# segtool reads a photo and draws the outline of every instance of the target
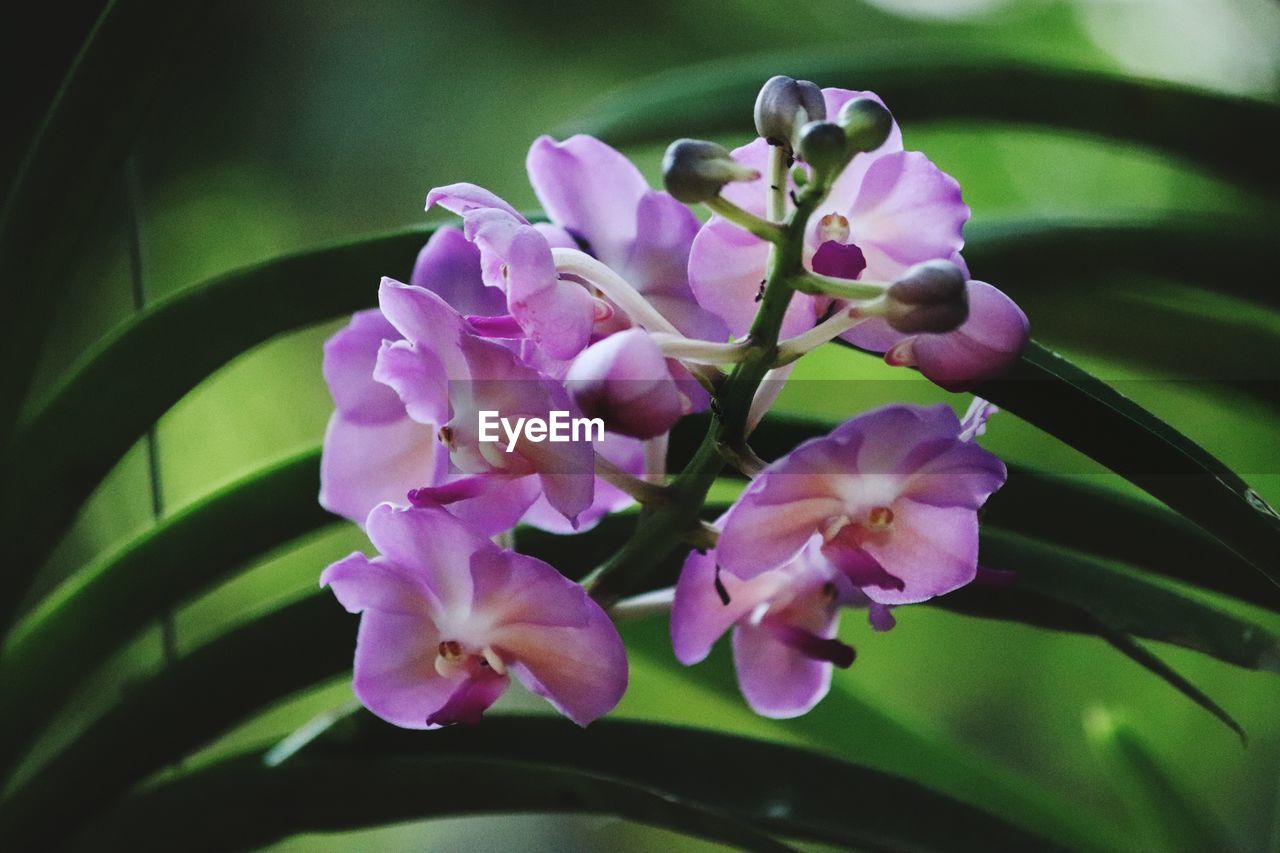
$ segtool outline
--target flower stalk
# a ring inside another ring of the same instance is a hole
[[[704,438],[686,468],[668,485],[669,499],[641,520],[631,538],[604,564],[582,582],[592,597],[606,608],[643,583],[656,567],[673,553],[691,532],[701,528],[700,514],[708,492],[725,465],[724,448],[745,448],[750,412],[757,388],[778,359],[778,340],[785,312],[795,291],[792,283],[804,276],[805,231],[809,220],[829,191],[824,182],[814,181],[799,192],[794,209],[780,228],[781,238],[773,244],[761,301],[747,337],[753,349],[717,387],[711,422]],[[775,149],[770,176],[770,213],[786,205],[785,189],[789,155],[781,149]]]

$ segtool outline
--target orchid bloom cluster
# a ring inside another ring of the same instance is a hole
[[[652,189],[625,156],[590,136],[533,142],[527,171],[547,221],[532,221],[485,188],[462,183],[432,189],[426,203],[460,217],[427,240],[407,283],[383,278],[377,309],[360,312],[325,345],[324,372],[336,406],[325,437],[320,502],[363,526],[378,555],[356,553],[330,566],[320,579],[360,621],[354,668],[354,692],[370,711],[397,725],[418,729],[476,722],[514,678],[583,726],[616,706],[627,686],[626,654],[614,624],[668,556],[691,547],[675,589],[644,596],[670,605],[674,654],[684,664],[696,664],[729,629],[743,696],[759,714],[783,718],[806,712],[828,691],[834,666],[849,667],[855,651],[835,636],[840,608],[863,608],[877,631],[894,626],[893,608],[950,592],[974,580],[978,562],[977,511],[1006,478],[1003,464],[975,443],[992,408],[978,399],[962,421],[948,406],[891,406],[861,414],[767,466],[750,448],[750,436],[797,358],[838,337],[958,392],[999,374],[1017,358],[1027,338],[1027,318],[999,289],[970,279],[960,254],[967,210],[956,181],[904,144],[897,124],[877,96],[775,76],[762,88],[754,110],[758,139],[731,152],[709,141],[678,140],[663,158],[665,191]],[[546,563],[508,548],[517,524],[568,534],[638,502],[643,505],[634,534],[579,585]],[[682,417],[708,411],[708,433],[682,472],[666,471],[667,435]],[[715,524],[702,520],[708,489],[728,466],[752,482]],[[687,205],[705,205],[713,215],[704,225]]]

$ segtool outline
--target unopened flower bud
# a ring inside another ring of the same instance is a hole
[[[825,100],[817,85],[809,81],[798,81],[783,75],[778,75],[767,81],[758,94],[754,109],[754,116],[757,132],[772,145],[789,147],[797,127],[808,121],[822,120],[826,118]]]
[[[969,309],[964,272],[956,265],[947,261],[935,260],[914,265],[888,288],[886,294],[888,306],[885,318],[895,330],[908,334],[949,332],[967,320]]]
[[[833,176],[841,170],[848,160],[847,145],[845,132],[835,123],[823,121],[813,121],[804,125],[799,134],[798,145],[798,155],[818,173]]]
[[[857,98],[846,103],[842,108],[837,118],[837,122],[845,131],[851,150],[855,152],[868,152],[876,150],[886,141],[893,127],[893,118],[885,106],[870,98]]]
[[[638,328],[632,328],[609,336],[587,348],[575,358],[566,375],[565,382],[568,391],[585,415],[603,419],[608,430],[637,438],[646,439],[666,433],[692,406],[680,382],[673,377],[668,361],[648,333]],[[697,385],[690,379],[687,384]]]
[[[758,171],[734,160],[730,152],[722,146],[706,140],[679,139],[669,146],[663,158],[663,179],[666,190],[679,201],[689,204],[707,201],[716,196],[725,184],[735,181],[752,181],[761,177]]]

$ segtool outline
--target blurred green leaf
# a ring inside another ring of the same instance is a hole
[[[103,11],[55,97],[19,170],[0,216],[0,279],[6,283],[11,300],[0,318],[0,444],[7,436],[32,373],[54,304],[96,204],[118,176],[141,119],[166,74],[169,58],[179,49],[178,35],[191,24],[204,3],[197,0],[113,0]]]
[[[1173,590],[1154,584],[1137,574],[1123,572],[1085,556],[1049,546],[989,524],[982,529],[981,559],[984,566],[1015,571],[1014,585],[1081,608],[1114,631],[1137,635],[1202,652],[1244,668],[1280,672],[1280,638],[1261,626]]]
[[[375,304],[377,275],[382,271],[411,270],[415,255],[432,231],[419,229],[359,240],[283,258],[230,273],[153,303],[90,351],[37,412],[23,424],[0,462],[0,480],[8,485],[0,497],[0,536],[14,545],[7,578],[13,592],[0,603],[0,636],[12,621],[18,602],[44,557],[97,484],[156,419],[204,378],[248,349],[280,333],[318,323]]]
[[[317,592],[250,621],[183,656],[148,679],[132,685],[119,702],[89,726],[71,746],[55,756],[0,803],[0,849],[53,848],[91,816],[130,787],[176,761],[231,726],[284,697],[350,668],[357,622],[334,603],[331,596]]]
[[[1218,215],[1162,215],[1158,217],[1059,218],[974,221],[966,226],[965,258],[976,277],[1001,284],[1016,294],[1018,288],[1038,288],[1050,276],[1076,285],[1107,272],[1139,272],[1189,283],[1280,310],[1280,293],[1272,285],[1274,231],[1256,217],[1226,217]]]
[[[1094,709],[1085,716],[1085,729],[1088,740],[1104,766],[1106,777],[1112,780],[1114,792],[1126,805],[1142,829],[1143,839],[1140,843],[1144,848],[1187,853],[1202,853],[1206,851],[1228,851],[1238,849],[1224,828],[1199,800],[1189,795],[1151,753],[1146,743],[1134,727],[1102,709]]]
[[[603,720],[582,731],[555,718],[494,716],[475,728],[456,727],[428,734],[397,730],[362,713],[277,768],[265,769],[260,753],[233,758],[132,798],[81,837],[87,846],[153,846],[200,827],[201,840],[221,849],[253,846],[303,829],[332,829],[444,814],[526,810],[602,811],[632,817],[665,815],[651,798],[638,811],[622,801],[638,790],[700,811],[706,809],[762,831],[845,846],[918,850],[1061,849],[1054,841],[1027,833],[979,809],[955,801],[900,778],[796,748],[708,731],[642,723]],[[761,773],[743,774],[743,766],[766,769]],[[224,820],[230,812],[252,820]]]
[[[163,612],[203,592],[269,551],[337,520],[318,506],[318,454],[310,452],[254,473],[162,521],[118,551],[73,575],[19,624],[0,654],[0,682],[6,686],[0,701],[0,781],[30,741],[89,673]]]
[[[1255,567],[1273,583],[1280,584],[1280,516],[1238,475],[1182,433],[1064,358],[1031,341],[1017,366],[1004,377],[982,384],[973,392],[1049,433],[1116,472],[1204,529]]]
[[[1100,72],[1060,68],[933,41],[913,44],[896,40],[876,50],[865,46],[835,54],[771,54],[691,66],[656,75],[602,99],[586,115],[558,131],[557,136],[583,131],[615,144],[658,141],[728,132],[754,133],[749,121],[756,93],[764,80],[781,73],[831,86],[874,91],[888,103],[901,124],[938,120],[981,120],[1042,125],[1144,144],[1193,161],[1199,166],[1271,195],[1280,194],[1280,173],[1273,167],[1272,130],[1280,121],[1280,106],[1167,83]],[[1223,139],[1233,140],[1229,153],[1223,149]]]
[[[1127,634],[1113,630],[1103,622],[1099,622],[1099,634],[1115,649],[1164,681],[1210,713],[1239,736],[1242,746],[1247,746],[1247,734],[1237,721],[1214,700],[1156,655]]]

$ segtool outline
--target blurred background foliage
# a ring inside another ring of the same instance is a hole
[[[137,288],[151,302],[235,268],[342,239],[422,223],[426,189],[461,179],[481,183],[523,208],[536,204],[524,176],[524,154],[535,135],[570,127],[609,91],[670,69],[775,53],[774,74],[807,53],[854,56],[875,50],[925,58],[938,49],[1147,76],[1272,101],[1280,94],[1280,6],[1271,0],[790,0],[655,0],[651,3],[379,0],[363,3],[211,2],[180,40],[125,170],[99,205],[91,233],[71,247],[77,261],[42,351],[27,410],[38,404],[85,349],[137,310]],[[1096,638],[1054,633],[927,608],[906,608],[895,631],[877,636],[851,614],[842,633],[860,649],[856,666],[837,675],[834,690],[1039,786],[1093,823],[1120,849],[1152,848],[1130,803],[1142,783],[1112,773],[1086,742],[1085,713],[1102,705],[1130,722],[1188,797],[1221,822],[1233,844],[1250,851],[1280,847],[1280,679],[1164,645],[1160,655],[1225,707],[1251,735],[1247,748],[1213,718]],[[1091,243],[1083,240],[1075,263],[1054,257],[1032,282],[994,280],[1024,305],[1038,340],[1067,354],[1200,442],[1274,502],[1280,500],[1280,442],[1275,395],[1280,316],[1247,299],[1090,262]],[[151,438],[159,471],[151,477],[147,441],[137,445],[94,494],[39,575],[41,595],[85,565],[234,478],[318,445],[331,407],[319,370],[321,345],[340,320],[257,345],[214,374],[161,418]],[[1145,219],[1201,214],[1275,228],[1277,201],[1144,148],[1042,128],[948,121],[904,127],[905,139],[961,181],[976,227],[1020,218]],[[28,773],[139,680],[165,666],[165,635],[180,655],[269,607],[312,591],[321,567],[365,543],[354,526],[336,524],[262,561],[176,613],[171,626],[142,635],[82,687],[27,762]],[[447,849],[704,848],[704,844],[613,819],[527,816],[470,818],[290,839],[278,849]],[[632,686],[615,716],[686,723],[810,746],[895,769],[875,748],[875,733],[850,732],[836,713],[807,726],[754,718],[740,700],[699,685],[700,671],[683,672],[667,654],[632,655]],[[835,420],[889,399],[944,400],[941,391],[847,351],[833,350],[806,360],[782,400],[782,409]],[[985,443],[1010,460],[1135,494],[1136,490],[1073,450],[1009,415],[993,420]],[[346,676],[288,699],[185,760],[187,768],[248,746],[267,745],[351,696]],[[1277,614],[1197,592],[1222,607],[1280,632]],[[664,140],[625,149],[655,183]],[[379,275],[408,276],[409,269],[371,269],[352,284],[373,304]],[[723,142],[746,141],[750,105]],[[537,711],[536,701],[513,694],[499,708]],[[1272,391],[1256,393],[1226,381],[1244,378]]]

